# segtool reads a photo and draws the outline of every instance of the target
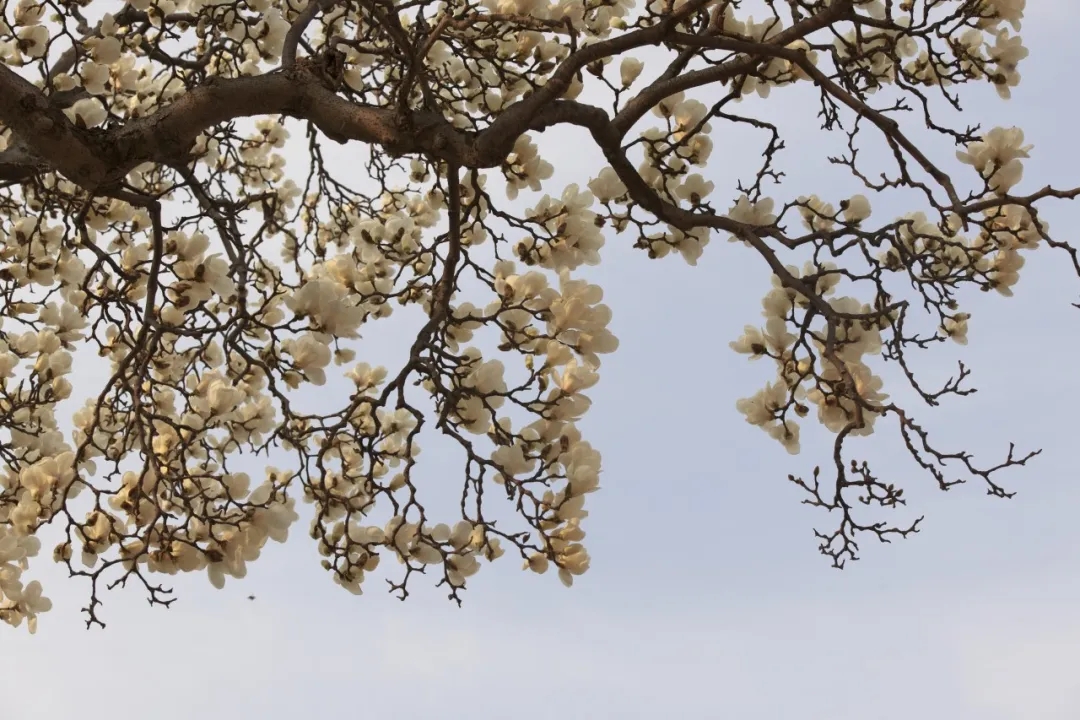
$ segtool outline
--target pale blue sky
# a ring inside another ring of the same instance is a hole
[[[1019,494],[1011,501],[991,499],[974,483],[943,494],[900,453],[894,433],[852,445],[908,489],[914,514],[928,515],[920,535],[888,547],[865,542],[863,560],[838,573],[817,552],[812,527],[826,528],[832,519],[800,506],[801,495],[785,478],[827,461],[826,435],[804,427],[803,453],[795,458],[740,417],[733,404],[769,379],[769,369],[727,349],[745,323],[756,323],[769,278],[763,263],[744,248],[716,237],[695,269],[674,258],[654,262],[612,237],[602,265],[587,274],[604,286],[622,348],[606,359],[585,430],[604,455],[603,491],[591,496],[587,528],[593,568],[568,591],[553,577],[523,573],[511,557],[484,568],[471,582],[461,610],[421,582],[405,604],[385,594],[377,571],[359,599],[333,586],[301,524],[287,546],[270,545],[245,579],[216,592],[201,575],[174,583],[180,599],[170,611],[148,607],[137,590],[106,595],[107,630],[84,631],[79,611],[86,591],[43,558],[32,569],[56,604],[34,636],[0,627],[0,693],[5,719],[250,717],[268,720],[341,716],[560,719],[673,717],[796,720],[1011,720],[1080,718],[1080,593],[1074,427],[1067,398],[1077,395],[1073,369],[1080,284],[1058,254],[1030,253],[1014,298],[974,294],[969,346],[921,354],[917,365],[928,378],[948,376],[960,356],[972,367],[979,394],[919,415],[944,447],[968,449],[996,462],[1010,441],[1046,449],[1034,463],[1004,478]],[[988,87],[968,92],[966,122],[1023,127],[1034,148],[1021,188],[1080,185],[1072,99],[1080,5],[1056,0],[1031,0],[1022,33],[1031,52],[1012,102],[1000,102]],[[790,134],[781,166],[791,176],[779,198],[814,190],[836,201],[848,187],[841,174],[827,174],[815,133]],[[552,193],[600,168],[575,136],[546,145],[559,170]],[[715,125],[712,177],[746,174],[753,151]],[[815,121],[808,94],[779,94],[762,107],[792,128]],[[1068,240],[1080,207],[1059,202],[1044,211],[1059,239]],[[390,329],[366,342],[405,342],[404,331]],[[438,466],[437,450],[421,458]]]

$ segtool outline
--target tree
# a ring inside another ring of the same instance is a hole
[[[1080,273],[1076,250],[1051,236],[1038,201],[1077,196],[1079,189],[1014,194],[1029,149],[1019,128],[955,129],[938,119],[942,109],[960,109],[958,86],[988,82],[1005,98],[1020,79],[1022,0],[767,0],[561,0],[135,0],[107,12],[88,1],[22,0],[0,21],[0,228],[0,459],[0,617],[15,626],[50,608],[39,583],[21,581],[46,526],[63,533],[53,557],[91,585],[86,624],[100,623],[98,590],[135,580],[155,605],[175,601],[155,576],[205,570],[214,586],[242,575],[269,539],[285,542],[300,496],[313,507],[311,533],[335,582],[355,593],[388,554],[405,569],[389,586],[404,599],[412,573],[430,569],[455,600],[480,565],[510,551],[538,574],[552,567],[567,586],[590,566],[583,540],[584,500],[599,484],[600,456],[578,430],[603,355],[617,348],[600,288],[581,278],[580,266],[597,264],[606,238],[631,243],[654,258],[677,254],[693,265],[714,233],[754,250],[775,286],[764,299],[764,327],[748,326],[733,350],[776,363],[776,379],[737,406],[746,418],[796,454],[800,422],[812,415],[834,435],[829,479],[790,477],[810,503],[838,513],[836,529],[819,533],[821,551],[839,567],[856,558],[861,534],[887,541],[919,529],[861,515],[858,505],[903,505],[903,491],[845,452],[847,440],[892,424],[906,449],[943,489],[963,481],[946,474],[952,462],[1005,498],[997,473],[1037,454],[1014,452],[987,468],[966,452],[939,450],[912,413],[889,400],[874,367],[894,362],[927,406],[970,392],[965,365],[942,388],[923,387],[907,362],[908,354],[950,340],[964,344],[970,316],[957,301],[967,287],[1009,295],[1027,252],[1042,244],[1063,251]],[[822,127],[844,135],[846,154],[829,159],[865,184],[865,195],[781,198],[783,137],[756,102],[799,84],[814,86]],[[573,126],[601,150],[608,166],[526,209],[515,202],[519,191],[539,192],[555,168],[538,151],[539,132]],[[451,439],[465,460],[458,517],[432,517],[416,478],[423,432]],[[762,163],[730,198],[705,177],[715,129],[736,124],[756,128],[763,138]],[[354,363],[360,330],[389,315],[422,311],[424,318],[398,367]],[[57,410],[73,397],[73,366],[95,351],[109,362],[108,378],[62,428]],[[958,147],[961,175],[912,139],[920,125]],[[335,143],[365,156],[366,191],[332,168]],[[871,200],[906,190],[920,200],[900,218],[872,219]],[[884,142],[895,165],[875,176],[859,161],[859,147]],[[310,160],[306,173],[285,176],[288,138]],[[266,472],[252,480],[241,464]]]

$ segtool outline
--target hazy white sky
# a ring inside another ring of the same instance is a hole
[[[784,479],[828,460],[826,436],[804,427],[803,453],[793,458],[735,412],[734,401],[758,388],[772,370],[737,357],[726,345],[758,318],[768,270],[746,249],[716,237],[695,269],[674,258],[653,262],[612,238],[603,265],[587,275],[604,286],[622,348],[606,360],[584,429],[604,454],[603,490],[591,497],[587,532],[594,567],[568,591],[553,577],[523,573],[509,556],[474,577],[461,610],[421,582],[405,604],[385,594],[377,571],[359,599],[333,586],[301,524],[287,546],[270,545],[246,577],[217,592],[201,577],[176,580],[180,599],[172,609],[149,608],[137,590],[109,593],[103,613],[109,629],[84,631],[79,611],[87,589],[42,561],[33,570],[55,602],[36,635],[0,628],[0,694],[4,719],[252,717],[268,720],[341,716],[557,719],[665,717],[818,720],[894,719],[1053,720],[1080,717],[1080,590],[1074,433],[1068,398],[1075,395],[1074,358],[1080,284],[1059,255],[1030,253],[1014,299],[976,294],[968,348],[923,354],[916,366],[929,378],[947,378],[962,355],[982,392],[920,415],[941,444],[996,461],[1011,441],[1046,449],[1037,462],[1006,477],[1019,496],[1009,502],[990,498],[974,483],[943,494],[898,451],[894,433],[852,446],[908,487],[914,514],[927,514],[922,534],[888,547],[865,542],[863,560],[838,573],[817,553],[812,527],[831,528],[831,519],[801,506],[798,490]],[[1000,102],[989,88],[969,92],[965,122],[1023,127],[1034,148],[1021,188],[1080,185],[1073,93],[1080,5],[1065,1],[1030,0],[1023,35],[1031,52],[1012,102]],[[792,130],[780,165],[791,176],[780,198],[815,190],[834,200],[855,189],[824,163],[820,136],[797,128],[815,125],[812,93],[776,93],[766,112]],[[546,144],[559,172],[550,189],[587,179],[601,166],[575,134]],[[719,181],[750,172],[756,151],[715,123],[711,176]],[[1080,206],[1058,203],[1045,211],[1059,239],[1069,240]],[[390,329],[366,342],[405,342],[405,332]]]

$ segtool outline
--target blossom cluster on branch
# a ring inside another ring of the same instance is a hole
[[[215,587],[244,574],[269,540],[285,542],[303,501],[312,508],[310,532],[334,581],[355,594],[389,556],[404,569],[389,587],[405,598],[412,574],[433,572],[454,600],[480,566],[509,552],[537,574],[553,569],[566,586],[588,569],[585,497],[599,488],[600,456],[579,430],[603,356],[618,348],[601,288],[581,278],[581,267],[600,263],[605,242],[628,242],[656,259],[675,254],[695,265],[716,232],[757,252],[774,285],[763,300],[764,324],[747,326],[734,351],[776,363],[776,379],[738,404],[739,412],[795,454],[801,422],[811,415],[835,436],[832,482],[791,477],[813,504],[840,512],[839,528],[821,535],[821,551],[839,565],[855,557],[862,532],[886,540],[918,529],[860,517],[854,507],[903,505],[903,491],[844,454],[844,441],[893,423],[910,454],[945,488],[950,461],[1007,496],[992,475],[1035,454],[1014,455],[987,469],[965,452],[938,451],[909,411],[891,402],[874,363],[895,362],[927,405],[968,392],[966,367],[942,388],[924,389],[908,366],[906,353],[950,339],[965,343],[970,315],[956,299],[964,286],[1010,294],[1027,252],[1043,244],[1065,252],[1080,273],[1075,249],[1051,237],[1036,203],[1080,192],[1051,188],[1015,195],[1031,147],[1017,128],[955,130],[937,123],[934,107],[960,107],[957,86],[988,82],[1006,99],[1020,80],[1022,0],[358,0],[134,0],[107,10],[91,0],[0,0],[0,495],[0,619],[16,625],[50,608],[38,583],[20,579],[47,525],[63,531],[53,558],[92,584],[87,623],[99,623],[100,584],[140,583],[154,604],[174,602],[155,576],[204,570]],[[863,194],[781,198],[783,138],[775,123],[751,110],[795,85],[815,88],[822,128],[844,134],[849,153],[829,160],[862,182]],[[416,478],[423,432],[440,433],[460,449],[464,462],[458,517],[435,517]],[[718,129],[738,123],[765,136],[761,167],[729,197],[707,171]],[[542,156],[541,132],[565,126],[587,133],[607,162],[594,176],[544,195],[558,159]],[[365,328],[410,306],[425,316],[400,366],[375,366],[357,355]],[[89,350],[107,360],[110,375],[102,387],[86,388],[69,432],[56,412],[73,395],[72,358]],[[955,179],[912,139],[914,125],[946,136],[973,172]],[[893,220],[872,212],[878,197],[902,186],[920,191],[925,206]],[[895,166],[875,179],[865,171],[857,145],[867,135],[884,140]],[[338,144],[361,157],[366,186],[331,169]],[[310,387],[340,387],[349,386],[344,401],[335,390],[309,408]],[[305,154],[307,169],[285,161],[288,149]]]

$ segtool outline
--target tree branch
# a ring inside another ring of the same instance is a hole
[[[320,11],[328,11],[341,0],[314,0],[307,5],[290,26],[285,38],[281,56],[281,68],[290,68],[295,65],[297,49],[304,32],[310,23]]]

